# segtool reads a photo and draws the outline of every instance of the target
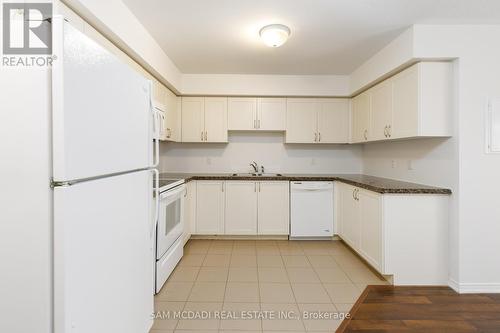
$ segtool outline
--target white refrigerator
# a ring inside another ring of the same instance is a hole
[[[153,298],[152,240],[155,226],[153,183],[157,159],[152,137],[153,123],[150,82],[123,63],[119,59],[59,17],[54,17],[52,24],[54,58],[52,70],[52,113],[54,256],[54,327],[56,333],[107,333],[111,332],[130,333],[147,333],[152,326]]]

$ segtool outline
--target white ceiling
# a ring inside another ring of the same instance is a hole
[[[388,43],[407,27],[415,23],[459,24],[500,23],[500,0],[174,0],[123,0],[183,73],[214,74],[238,73],[243,74],[348,74]],[[291,39],[281,48],[268,48],[259,41],[258,32],[261,27],[273,23],[287,24],[292,30]]]

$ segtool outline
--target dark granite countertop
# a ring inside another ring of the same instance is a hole
[[[289,181],[338,181],[362,188],[379,193],[386,194],[452,194],[450,189],[436,187],[384,178],[371,176],[360,174],[284,174],[280,176],[269,175],[259,176],[253,176],[244,174],[235,176],[229,173],[219,174],[214,173],[210,174],[198,173],[160,173],[160,179],[170,179],[174,178],[183,179],[187,182],[194,180],[243,180],[254,181],[259,180],[274,181],[278,180]]]

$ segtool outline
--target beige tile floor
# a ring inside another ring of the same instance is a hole
[[[365,264],[339,241],[209,240],[191,240],[186,244],[184,256],[160,292],[155,298],[155,312],[163,316],[156,319],[151,333],[190,332],[327,332],[334,332],[342,320],[334,318],[323,319],[304,317],[304,314],[326,314],[334,317],[336,313],[348,312],[367,284],[387,284],[370,271]],[[173,318],[175,312],[181,311],[185,318]],[[216,316],[230,313],[224,319]],[[287,314],[289,318],[282,318],[279,314]],[[199,318],[210,314],[211,318]]]

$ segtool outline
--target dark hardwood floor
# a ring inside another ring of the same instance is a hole
[[[408,333],[500,333],[500,294],[459,294],[447,287],[403,287],[381,286],[368,286],[363,293],[351,311],[351,318],[344,320],[336,333],[395,333],[399,332]]]

